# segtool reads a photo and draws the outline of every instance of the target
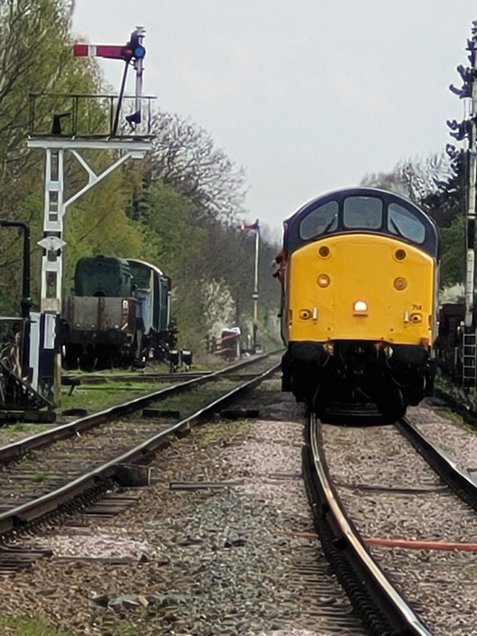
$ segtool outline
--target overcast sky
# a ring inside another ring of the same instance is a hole
[[[463,119],[463,102],[448,91],[448,84],[462,85],[455,66],[468,64],[465,48],[472,21],[477,18],[476,0],[242,0],[76,0],[74,31],[92,44],[124,44],[137,24],[146,27],[144,93],[157,96],[161,108],[191,120],[209,132],[215,142],[237,166],[243,166],[246,172],[248,218],[276,228],[307,200],[333,188],[357,184],[366,173],[389,171],[399,160],[439,153],[450,139],[445,119]],[[109,60],[102,63],[107,79],[118,88],[123,65]]]

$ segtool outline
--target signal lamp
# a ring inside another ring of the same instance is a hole
[[[140,60],[144,58],[146,54],[146,50],[140,41],[144,35],[141,31],[134,31],[131,35],[130,40],[123,48],[122,46],[121,54],[124,60],[130,61],[133,57],[136,60]]]
[[[473,69],[464,67],[463,65],[459,65],[456,70],[457,70],[461,77],[464,83],[465,82],[472,82],[474,78],[474,73]]]
[[[131,48],[133,52],[133,56],[136,60],[145,58],[146,51],[145,47],[141,43],[144,36],[143,29],[139,29],[132,32],[130,40],[126,46]]]
[[[134,52],[134,57],[137,59],[141,59],[145,57],[146,52],[145,47],[141,46],[143,45],[139,45],[135,47]]]
[[[461,99],[471,97],[471,92],[472,90],[470,85],[468,84],[464,84],[461,89],[458,88],[451,84],[449,87],[449,89],[452,93],[456,95]]]

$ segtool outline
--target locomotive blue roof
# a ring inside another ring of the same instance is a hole
[[[434,221],[420,208],[406,197],[382,189],[366,187],[348,187],[320,195],[304,205],[288,219],[284,223],[284,249],[286,253],[292,252],[304,244],[318,239],[325,235],[356,233],[386,234],[405,242],[418,245],[422,250],[437,258],[439,257],[439,234]],[[315,231],[311,228],[316,221],[325,224]]]

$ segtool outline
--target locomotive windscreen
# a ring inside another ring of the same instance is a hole
[[[75,296],[83,296],[126,297],[131,296],[131,285],[132,275],[128,262],[121,258],[98,255],[99,256],[83,257],[77,263],[75,271]]]
[[[325,236],[346,233],[367,233],[392,236],[418,246],[431,256],[439,256],[439,236],[436,228],[425,212],[410,201],[392,192],[370,188],[357,187],[329,193],[313,200],[304,206],[286,221],[286,231],[284,235],[284,251],[288,256],[308,242],[320,239]]]

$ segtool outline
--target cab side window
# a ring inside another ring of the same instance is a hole
[[[398,236],[409,240],[418,244],[423,244],[426,234],[426,229],[424,225],[412,212],[400,205],[395,203],[391,203],[388,208],[388,231]]]
[[[329,201],[311,211],[300,223],[300,238],[304,240],[308,240],[319,236],[327,232],[336,230],[338,225],[338,213],[339,207],[337,201]]]

